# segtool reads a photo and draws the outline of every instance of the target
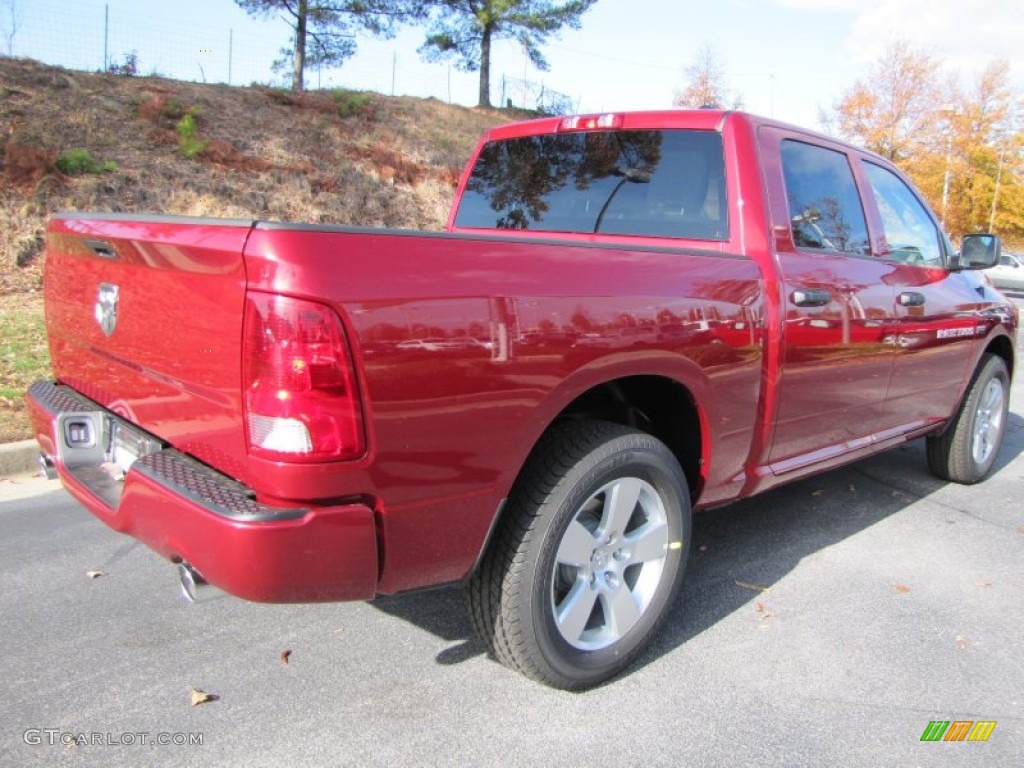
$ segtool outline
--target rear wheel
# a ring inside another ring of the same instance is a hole
[[[563,689],[582,689],[603,682],[633,662],[654,633],[677,592],[686,562],[690,535],[690,503],[685,479],[676,459],[664,444],[651,436],[618,425],[601,422],[568,422],[555,426],[540,445],[516,485],[503,521],[482,563],[470,581],[467,594],[475,629],[498,660],[534,679]]]
[[[930,472],[943,479],[964,484],[972,484],[984,479],[993,466],[1004,435],[1008,417],[1009,395],[1009,376],[1005,362],[998,356],[986,355],[982,360],[952,422],[943,435],[927,438],[927,455]]]

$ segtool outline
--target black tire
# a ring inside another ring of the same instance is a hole
[[[943,434],[927,438],[927,455],[929,470],[941,479],[962,484],[974,484],[984,479],[994,464],[1006,429],[1009,401],[1009,376],[1004,359],[988,353],[983,357],[952,421]]]
[[[554,425],[535,451],[512,491],[505,514],[482,562],[468,583],[467,598],[474,627],[490,652],[501,662],[533,679],[561,689],[580,690],[602,683],[632,663],[652,637],[678,592],[688,555],[692,514],[685,478],[677,460],[665,445],[652,436],[615,424],[593,421],[570,421]]]

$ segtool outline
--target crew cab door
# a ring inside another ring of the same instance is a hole
[[[781,347],[776,402],[776,423],[769,464],[776,475],[844,453],[873,439],[892,425],[884,405],[896,350],[887,340],[894,320],[895,289],[889,279],[894,265],[874,257],[858,176],[849,149],[820,139],[774,127],[762,127],[759,135],[770,202],[775,255],[781,274]]]
[[[972,347],[988,328],[978,313],[992,302],[985,299],[988,288],[976,272],[949,272],[950,249],[931,213],[912,188],[896,171],[866,157],[861,163],[866,184],[870,189],[866,208],[879,236],[876,240],[877,255],[893,267],[886,280],[896,292],[896,322],[887,341],[895,347],[895,361],[886,401],[894,422],[910,427],[948,418],[956,406],[974,356]]]

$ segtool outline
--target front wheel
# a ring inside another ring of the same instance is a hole
[[[1009,394],[1009,377],[1006,365],[1002,358],[990,354],[983,357],[952,423],[942,435],[927,438],[927,457],[930,471],[939,478],[963,484],[972,484],[981,481],[992,468],[1002,441],[1008,418]]]
[[[678,590],[687,557],[690,535],[690,505],[686,482],[677,460],[664,444],[647,434],[609,423],[572,421],[554,426],[535,452],[514,489],[502,524],[466,591],[475,630],[498,660],[534,679],[559,688],[574,690],[593,686],[615,675],[636,659],[659,625]]]

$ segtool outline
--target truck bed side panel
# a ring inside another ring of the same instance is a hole
[[[512,238],[372,232],[260,224],[247,243],[246,260],[252,288],[330,301],[349,327],[363,390],[371,451],[366,459],[311,476],[307,470],[277,467],[268,493],[283,499],[302,493],[331,498],[362,492],[376,495],[385,545],[381,592],[461,578],[471,565],[501,499],[505,497],[532,446],[559,411],[588,389],[625,376],[662,376],[685,386],[703,408],[714,472],[705,479],[707,488],[741,478],[756,418],[762,359],[762,279],[757,264],[741,256],[681,249],[614,247]]]

